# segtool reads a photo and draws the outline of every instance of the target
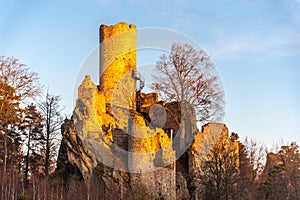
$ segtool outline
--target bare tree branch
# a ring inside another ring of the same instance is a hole
[[[0,82],[8,85],[14,88],[16,96],[20,96],[22,100],[22,101],[28,98],[31,98],[40,95],[41,89],[41,87],[37,73],[33,72],[30,71],[29,67],[28,67],[24,64],[20,63],[19,60],[13,57],[7,57],[1,56],[0,59]]]
[[[212,73],[215,66],[204,50],[197,50],[188,44],[173,43],[170,54],[161,56],[155,67],[155,74],[152,76],[154,81],[151,88],[156,91],[163,100],[170,101],[175,101],[181,103],[186,102],[192,105],[196,111],[198,121],[205,123],[209,121],[218,121],[223,117],[224,111],[224,93],[219,83],[218,77]]]

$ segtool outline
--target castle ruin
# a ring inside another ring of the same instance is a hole
[[[72,118],[66,119],[62,127],[63,140],[59,154],[58,170],[64,171],[67,165],[76,168],[83,180],[91,180],[97,169],[101,169],[101,176],[96,178],[100,179],[108,192],[111,188],[118,188],[118,199],[123,199],[127,191],[137,190],[141,189],[155,199],[164,199],[169,200],[189,198],[196,199],[187,188],[196,188],[193,178],[199,169],[200,162],[199,157],[204,138],[208,135],[213,135],[220,132],[228,138],[228,128],[222,124],[210,124],[206,125],[203,132],[199,132],[196,126],[195,116],[190,112],[190,121],[186,124],[188,131],[192,133],[188,139],[194,141],[187,151],[176,162],[176,152],[171,135],[180,129],[180,108],[176,102],[167,102],[159,101],[156,93],[145,94],[141,91],[144,84],[142,76],[137,72],[136,63],[136,27],[122,22],[112,26],[101,25],[99,30],[100,36],[100,49],[99,70],[100,76],[99,85],[94,84],[88,74],[78,89],[78,96]],[[161,124],[161,116],[165,118],[165,123]]]

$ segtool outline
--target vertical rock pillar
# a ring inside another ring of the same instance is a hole
[[[111,26],[103,25],[100,26],[100,77],[100,89],[104,94],[107,106],[111,106],[115,89],[118,87],[118,91],[117,93],[120,97],[127,98],[129,93],[130,93],[131,103],[130,107],[134,109],[135,95],[135,83],[134,76],[136,73],[136,26],[131,24],[129,25],[123,22]],[[119,81],[123,83],[118,86]],[[126,99],[124,102],[130,101]],[[119,86],[122,85],[123,88]]]

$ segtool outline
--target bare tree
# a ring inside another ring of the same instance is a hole
[[[239,171],[240,169],[238,184],[238,196],[242,199],[256,199],[257,197],[258,182],[257,179],[262,172],[264,168],[266,157],[266,148],[261,144],[253,139],[248,139],[247,136],[243,143],[239,143]]]
[[[8,57],[0,56],[0,82],[10,86],[10,87],[14,88],[16,96],[18,96],[23,100],[34,97],[39,95],[41,91],[41,85],[40,85],[38,76],[35,72],[31,72],[29,67],[28,67],[24,64],[20,63],[18,59],[13,57]]]
[[[267,149],[265,146],[258,142],[253,139],[249,139],[246,137],[244,144],[246,153],[249,160],[249,164],[252,170],[252,178],[253,180],[262,173],[263,169],[264,171],[264,166],[266,161]]]
[[[151,87],[155,91],[159,94],[160,98],[167,101],[176,101],[181,113],[180,126],[181,126],[178,139],[179,147],[177,154],[184,151],[185,143],[189,142],[191,138],[190,136],[195,133],[195,129],[190,127],[196,127],[196,122],[194,118],[199,122],[203,124],[209,121],[218,121],[223,117],[224,111],[224,94],[218,78],[214,72],[215,65],[207,54],[203,49],[198,50],[187,44],[173,43],[170,54],[168,55],[163,54],[156,63],[154,76],[152,75],[154,82]]]
[[[63,109],[59,104],[59,101],[62,99],[58,96],[51,95],[47,92],[45,99],[45,100],[39,103],[39,108],[44,121],[45,132],[44,136],[45,138],[45,149],[44,147],[45,155],[45,175],[48,176],[50,171],[51,161],[52,163],[53,159],[57,153],[57,149],[59,144],[58,137],[59,132],[58,132],[63,121],[63,118],[61,113]]]
[[[202,186],[201,196],[205,199],[237,199],[237,183],[239,170],[238,169],[238,153],[236,145],[235,146],[234,141],[228,138],[221,138],[215,145],[207,156],[203,158],[201,163],[200,182]]]
[[[197,120],[203,123],[210,121],[218,120],[223,116],[224,94],[217,76],[213,72],[215,66],[206,52],[202,49],[198,50],[187,44],[173,43],[170,54],[168,55],[163,54],[157,62],[155,68],[155,73],[153,76],[154,83],[152,85],[152,89],[159,93],[160,97],[164,100],[171,101],[175,101],[181,103],[187,102],[195,108],[197,113]]]

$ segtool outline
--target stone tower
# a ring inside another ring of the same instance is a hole
[[[115,92],[116,95],[125,96],[119,93],[124,93],[129,94],[132,99],[131,103],[134,102],[135,96],[135,80],[133,79],[136,72],[136,26],[131,24],[129,25],[123,22],[118,23],[118,24],[110,26],[105,25],[101,25],[99,30],[100,34],[100,91],[103,91],[105,98],[107,106],[112,105],[112,99],[114,94],[114,90],[118,89],[118,92]],[[125,83],[125,85],[121,83]],[[127,102],[123,104],[127,104]]]

